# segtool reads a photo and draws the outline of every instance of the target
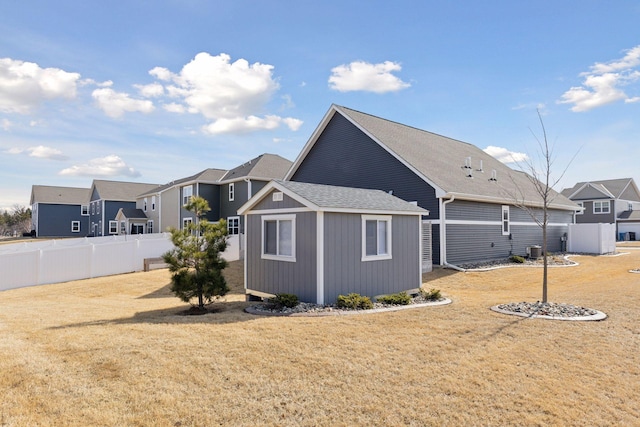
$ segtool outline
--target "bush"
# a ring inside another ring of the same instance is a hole
[[[441,299],[442,297],[440,290],[433,288],[428,291],[424,289],[420,288],[420,293],[423,298],[428,301],[436,301]]]
[[[516,255],[512,255],[509,259],[510,261],[515,263],[519,263],[521,264],[525,262],[525,258],[521,256]]]
[[[299,299],[295,294],[281,293],[276,295],[274,298],[269,299],[269,302],[275,306],[275,308],[292,308],[299,304]]]
[[[377,301],[384,304],[397,305],[406,305],[410,304],[412,300],[411,296],[404,292],[397,293],[383,296],[377,298]]]
[[[336,304],[338,308],[353,309],[373,309],[373,304],[370,298],[356,293],[351,293],[347,295],[339,295]]]

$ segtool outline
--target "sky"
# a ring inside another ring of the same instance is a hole
[[[89,188],[94,179],[164,184],[209,168],[230,169],[266,152],[294,160],[333,103],[476,145],[514,167],[539,164],[543,125],[552,151],[552,180],[557,191],[583,181],[632,177],[640,184],[640,8],[638,1],[487,1],[271,0],[134,0],[109,2],[0,0],[0,209],[29,205],[32,184]]]

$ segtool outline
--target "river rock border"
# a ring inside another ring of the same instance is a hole
[[[445,298],[438,301],[410,304],[406,305],[388,306],[364,310],[343,310],[331,307],[326,308],[320,311],[289,312],[285,312],[261,310],[254,305],[245,308],[245,312],[255,315],[270,316],[301,317],[315,317],[338,316],[343,316],[369,314],[396,311],[426,307],[439,306],[451,304],[453,300]]]
[[[491,310],[498,313],[523,317],[528,318],[536,318],[550,320],[573,321],[600,321],[606,319],[607,315],[603,312],[593,309],[586,309],[565,304],[558,304],[548,303],[551,305],[568,307],[572,309],[579,309],[580,311],[589,313],[591,314],[577,315],[559,315],[537,314],[535,312],[521,311],[515,311],[521,308],[515,306],[528,305],[536,305],[540,303],[512,303],[510,304],[502,304],[490,307]],[[517,308],[511,309],[506,308],[509,306]]]

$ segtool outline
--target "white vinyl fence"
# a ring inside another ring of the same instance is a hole
[[[597,223],[591,224],[585,223],[583,224],[570,224],[568,231],[568,240],[567,248],[568,252],[577,253],[604,254],[616,252],[616,228],[615,224]]]
[[[38,241],[10,244],[0,246],[0,290],[83,279],[143,270],[145,258],[159,257],[173,247],[168,233],[132,235]]]

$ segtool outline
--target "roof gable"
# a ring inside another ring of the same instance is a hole
[[[139,183],[101,180],[94,180],[92,186],[92,197],[97,197],[102,200],[121,201],[135,201],[138,195],[150,191],[159,187],[158,184]]]
[[[435,189],[437,197],[455,197],[461,199],[498,203],[522,203],[534,206],[542,204],[541,198],[532,182],[532,178],[523,173],[513,170],[474,145],[398,123],[336,105],[332,105],[329,111],[311,137],[287,174],[285,179],[291,179],[334,115],[339,113],[428,184]],[[552,190],[552,201],[549,206],[559,209],[574,210],[578,207],[565,197]]]
[[[243,178],[262,179],[270,180],[273,179],[283,179],[292,164],[292,162],[278,155],[265,153],[228,171],[220,181],[235,181]]]
[[[562,191],[562,194],[574,200],[582,200],[604,198],[608,198],[635,201],[640,201],[640,192],[632,178],[617,179],[583,182],[578,183],[573,187]]]

